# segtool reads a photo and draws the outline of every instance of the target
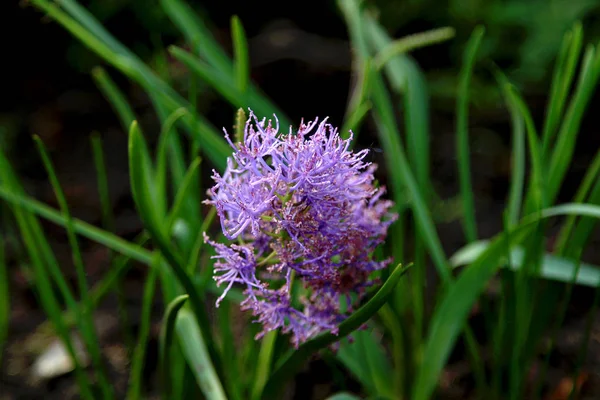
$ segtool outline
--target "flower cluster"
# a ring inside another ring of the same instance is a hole
[[[273,127],[271,120],[258,120],[250,110],[250,117],[246,123],[243,140],[234,144],[225,130],[225,137],[234,150],[223,176],[214,171],[215,185],[209,191],[210,200],[204,201],[216,207],[224,235],[239,244],[216,243],[205,236],[205,241],[216,248],[214,278],[218,285],[226,285],[223,295],[217,300],[217,306],[234,284],[244,285],[246,297],[241,307],[251,310],[263,327],[260,337],[269,331],[281,328],[283,332],[292,334],[292,343],[296,346],[323,331],[337,332],[337,328],[373,281],[370,277],[371,272],[385,267],[391,260],[375,261],[372,252],[385,238],[389,226],[396,217],[390,210],[392,202],[379,199],[386,189],[375,187],[373,173],[377,166],[364,161],[367,150],[355,152],[349,149],[352,138],[344,141],[327,121],[302,123],[296,133],[280,134],[277,118]]]

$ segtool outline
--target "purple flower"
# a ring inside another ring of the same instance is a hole
[[[374,186],[374,173],[376,166],[364,161],[368,151],[353,152],[349,149],[352,138],[344,140],[327,121],[302,123],[298,131],[280,134],[278,120],[273,128],[271,121],[258,120],[251,111],[245,127],[243,142],[234,144],[225,131],[226,138],[234,150],[223,176],[214,171],[215,186],[209,190],[209,199],[204,202],[216,206],[225,238],[242,243],[225,245],[204,239],[216,249],[214,277],[218,285],[227,285],[222,296],[217,301],[217,306],[234,284],[245,286],[246,300],[241,304],[244,309],[251,310],[263,327],[257,338],[274,329],[291,334],[295,347],[325,330],[337,334],[337,328],[374,280],[370,278],[371,273],[388,265],[391,260],[377,261],[372,258],[375,248],[384,241],[389,226],[397,216],[390,212],[392,201],[380,200],[386,188]]]

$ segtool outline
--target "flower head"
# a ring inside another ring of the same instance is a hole
[[[386,188],[374,186],[374,173],[376,166],[364,161],[368,151],[353,152],[350,148],[351,138],[344,140],[327,120],[302,123],[296,132],[280,134],[278,120],[273,128],[271,120],[258,120],[251,111],[241,143],[233,143],[225,131],[226,138],[234,151],[223,174],[213,173],[215,184],[209,191],[209,199],[204,202],[215,206],[226,238],[244,243],[227,245],[204,239],[216,249],[214,277],[218,285],[227,284],[219,303],[234,283],[244,285],[246,298],[241,307],[252,311],[264,328],[259,337],[268,331],[281,328],[283,332],[292,334],[292,341],[296,346],[323,331],[337,332],[337,327],[371,283],[370,272],[386,267],[391,260],[375,261],[372,252],[385,238],[389,226],[397,216],[390,212],[393,202],[380,199]]]

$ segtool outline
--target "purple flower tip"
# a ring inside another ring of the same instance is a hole
[[[264,328],[257,338],[272,330],[281,328],[283,332],[292,334],[292,343],[297,346],[325,330],[337,334],[337,327],[374,280],[370,278],[371,273],[388,265],[390,260],[374,261],[372,253],[385,238],[389,226],[397,217],[390,212],[393,202],[380,199],[386,188],[375,187],[373,173],[377,166],[364,161],[367,150],[355,152],[349,149],[352,138],[344,140],[327,120],[302,123],[296,132],[280,134],[277,118],[274,128],[271,121],[260,120],[250,111],[242,143],[233,143],[226,132],[226,137],[234,151],[222,176],[214,171],[215,184],[209,191],[209,199],[204,202],[216,206],[224,236],[244,244],[220,244],[204,238],[216,250],[214,276],[218,285],[227,285],[222,295],[217,301],[217,306],[234,284],[242,284],[247,297],[241,307],[252,311]]]

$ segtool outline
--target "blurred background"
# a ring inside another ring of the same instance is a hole
[[[577,19],[583,22],[586,43],[596,43],[600,38],[600,2],[595,0],[409,0],[401,1],[379,0],[370,2],[379,12],[380,21],[395,38],[448,25],[456,30],[455,39],[418,50],[411,53],[427,76],[429,91],[434,185],[442,200],[437,220],[444,247],[450,253],[462,245],[452,201],[458,193],[454,153],[454,113],[458,74],[465,45],[474,27],[481,23],[487,28],[471,90],[470,133],[479,230],[484,238],[501,229],[503,208],[510,176],[510,120],[490,70],[495,62],[523,93],[537,121],[543,120],[554,59],[564,33]],[[74,216],[99,225],[101,214],[89,141],[90,134],[97,131],[104,139],[116,233],[131,238],[142,229],[131,200],[127,170],[127,137],[112,109],[96,87],[90,74],[93,67],[104,64],[98,57],[26,1],[0,3],[0,26],[3,50],[0,107],[0,145],[8,153],[31,195],[56,206],[54,195],[30,136],[38,134],[49,148]],[[189,1],[225,48],[231,50],[230,19],[234,13],[240,17],[249,40],[252,80],[295,121],[328,116],[334,125],[341,126],[353,80],[351,72],[352,56],[345,25],[334,2],[286,2],[277,7],[264,7],[249,1],[207,2]],[[48,344],[31,334],[46,317],[36,304],[25,270],[14,266],[20,257],[13,232],[5,231],[9,263],[9,278],[12,303],[10,333],[2,362],[0,381],[0,399],[51,398],[70,386],[68,381],[58,379],[41,385],[30,376],[31,351]],[[169,76],[172,84],[185,94],[188,82],[186,69],[168,56],[164,48],[171,44],[185,44],[159,5],[145,0],[95,0],[81,2],[119,39],[153,67]],[[600,145],[600,130],[594,114],[600,104],[600,96],[594,96],[584,121],[570,177],[579,177]],[[160,129],[145,92],[108,67],[110,75],[126,93],[150,138]],[[200,89],[198,108],[216,127],[232,128],[234,109],[208,88]],[[114,299],[108,299],[97,319],[109,354],[118,361],[120,348],[115,331]],[[142,281],[139,270],[132,269],[123,289],[125,302],[134,320],[141,301]],[[91,282],[105,267],[108,254],[101,246],[84,241],[84,255]],[[68,276],[71,257],[66,235],[62,229],[46,223],[55,250]],[[359,146],[372,148],[371,159],[378,162],[381,150],[370,120],[362,128]],[[564,195],[567,199],[580,181],[567,178]],[[564,328],[577,332],[577,312],[573,313]],[[600,262],[593,249],[599,246],[598,239],[590,244],[589,262]],[[309,379],[316,386],[327,380],[314,372]],[[582,288],[575,300],[591,295]]]

